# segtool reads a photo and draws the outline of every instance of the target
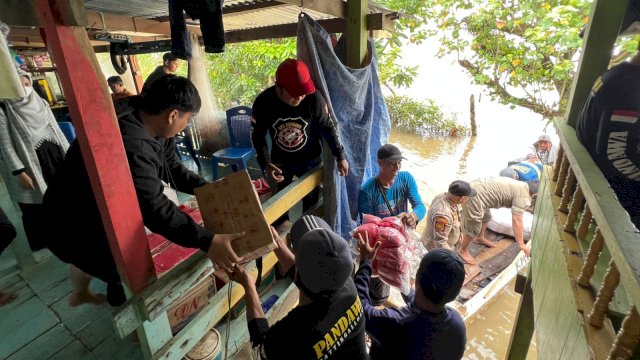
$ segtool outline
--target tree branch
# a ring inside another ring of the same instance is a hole
[[[517,97],[508,92],[507,89],[496,80],[491,78],[489,78],[481,83],[486,86],[494,93],[504,100],[515,105],[527,108],[542,115],[546,118],[552,118],[560,115],[560,112],[549,107],[542,103]],[[472,75],[482,74],[478,67],[467,60],[458,60],[458,63]]]

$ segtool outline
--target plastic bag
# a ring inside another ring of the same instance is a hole
[[[368,238],[369,246],[374,246],[376,242],[380,242],[381,246],[377,253],[372,265],[373,271],[373,275],[377,275],[385,283],[398,289],[404,294],[408,294],[410,290],[411,266],[410,261],[415,241],[406,237],[406,230],[400,219],[394,217],[390,217],[382,219],[374,216],[365,214],[363,217],[363,224],[355,229],[352,233],[352,237],[357,240],[359,234],[363,239]]]

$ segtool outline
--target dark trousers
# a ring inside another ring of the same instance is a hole
[[[224,29],[222,17],[222,0],[169,0],[169,11],[171,34],[171,53],[176,56],[187,61],[191,59],[191,42],[184,17],[183,11],[187,13],[192,19],[200,19],[200,25],[206,52],[213,53],[220,53],[224,51],[225,39]]]
[[[275,164],[278,168],[282,170],[283,181],[277,184],[277,190],[273,193],[276,194],[292,183],[294,176],[300,177],[321,163],[321,159],[317,158],[306,162],[295,164]],[[313,207],[318,202],[320,195],[320,188],[316,188],[302,199],[303,205],[303,212],[304,212]],[[277,226],[289,219],[288,213],[285,213],[273,223],[273,226]]]
[[[16,236],[16,230],[12,223],[9,220],[4,211],[0,207],[0,254],[9,246],[12,241]]]
[[[30,248],[35,251],[42,249],[46,247],[45,243],[43,239],[44,234],[43,223],[44,225],[42,204],[34,204],[18,203],[22,213],[22,220],[24,229]]]

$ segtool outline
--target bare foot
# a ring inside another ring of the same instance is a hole
[[[465,252],[460,251],[459,253],[458,251],[459,256],[460,256],[464,263],[471,265],[475,265],[476,263],[474,257],[467,251],[463,251]]]
[[[482,237],[478,237],[475,241],[487,247],[492,248],[496,247],[497,245],[491,241],[487,239]]]
[[[75,292],[70,295],[68,302],[69,306],[74,307],[84,304],[91,304],[100,305],[106,301],[106,295],[98,293],[98,294],[91,292],[81,293],[77,293]]]
[[[16,294],[8,292],[0,292],[0,306],[3,305],[7,304],[13,301],[17,296]]]

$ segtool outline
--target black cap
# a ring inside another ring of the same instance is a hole
[[[298,279],[296,283],[310,298],[317,298],[328,297],[343,288],[345,284],[352,274],[353,264],[347,241],[332,231],[329,225],[319,217],[306,215],[294,223],[290,231]]]
[[[448,193],[455,196],[467,196],[474,197],[477,193],[471,186],[468,182],[461,180],[456,180],[451,183],[448,190]]]
[[[417,280],[425,297],[436,305],[443,305],[455,299],[461,290],[465,277],[465,270],[463,262],[456,254],[449,250],[445,249],[435,249],[428,252],[423,258],[420,263],[417,274]]]
[[[400,160],[405,159],[402,154],[399,148],[391,144],[385,144],[378,149],[377,156],[377,160]]]

